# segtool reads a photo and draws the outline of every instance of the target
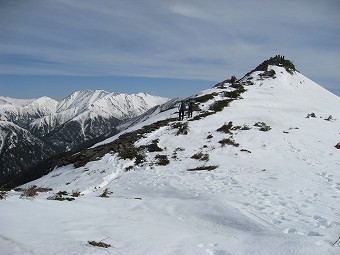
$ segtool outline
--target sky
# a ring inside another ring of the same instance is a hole
[[[98,1],[86,0],[0,0],[0,95],[17,98],[36,98],[44,95],[59,100],[75,91],[83,89],[102,89],[110,92],[131,93],[144,92],[169,98],[189,96],[208,88],[234,75],[239,78],[270,57],[280,54],[292,61],[300,72],[340,97],[340,0],[210,0],[102,0]]]

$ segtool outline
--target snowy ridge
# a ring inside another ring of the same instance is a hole
[[[22,107],[29,104],[33,101],[35,100],[33,99],[17,99],[6,97],[0,96],[0,104],[3,105],[7,104],[8,105],[15,105],[22,106]]]
[[[83,164],[69,164],[57,168],[45,176],[24,186],[34,185],[53,188],[48,194],[40,193],[34,201],[19,200],[20,193],[12,191],[6,201],[0,202],[0,208],[5,212],[2,217],[6,224],[0,228],[0,246],[6,252],[12,254],[186,254],[242,255],[247,254],[299,254],[306,255],[329,254],[334,255],[339,253],[339,245],[333,246],[340,230],[340,195],[339,150],[334,147],[340,140],[340,99],[297,72],[290,74],[283,67],[268,66],[271,76],[266,77],[262,71],[254,71],[238,82],[247,90],[236,98],[234,93],[237,89],[228,83],[201,92],[195,97],[200,110],[195,112],[193,117],[180,122],[173,119],[177,117],[177,108],[170,107],[166,110],[153,109],[150,117],[140,119],[121,133],[108,139],[78,155],[81,160],[94,153],[98,157]],[[128,138],[143,127],[147,127],[133,144],[135,148],[140,148],[145,160],[137,164],[135,159],[122,159],[119,152],[112,151],[116,141],[125,133]],[[45,199],[61,190],[70,193],[76,190],[84,194],[73,202],[50,201]],[[114,248],[102,249],[88,245],[89,240],[101,240],[107,237],[104,242],[111,244]],[[150,125],[167,119],[169,124],[150,129]],[[157,155],[164,155],[170,163],[162,165]],[[154,143],[159,147],[158,151],[151,151],[147,146]],[[203,166],[212,166],[217,169],[209,171],[197,169]],[[107,199],[99,197],[106,190],[112,192]],[[215,106],[234,98],[220,110]],[[178,130],[187,124],[187,134]],[[31,226],[52,226],[33,230]],[[28,215],[44,215],[37,220]],[[18,226],[17,218],[23,219],[23,225]],[[29,229],[29,235],[21,229]],[[100,150],[106,151],[104,155],[100,155]],[[24,215],[21,211],[30,212]]]
[[[57,110],[57,112],[61,112],[66,110],[69,109],[75,109],[80,112],[84,112],[83,111],[88,109],[91,105],[91,104],[104,96],[108,95],[109,93],[105,91],[98,90],[94,91],[88,90],[81,90],[83,91],[78,91],[73,93],[69,96],[61,101],[58,105]]]
[[[105,91],[99,90],[94,91],[88,90],[84,90],[82,91],[76,92],[60,102],[57,107],[57,113],[59,113],[72,109],[76,115],[90,110],[102,114],[106,117],[115,117],[121,119],[132,117],[139,115],[144,112],[152,106],[152,107],[156,105],[161,104],[168,100],[168,99],[163,98],[149,95],[144,93],[134,94],[128,94],[110,93]]]
[[[57,101],[47,97],[43,97],[36,99],[29,100],[23,99],[16,99],[5,97],[0,97],[0,120],[9,121],[14,123],[22,127],[24,127],[28,125],[31,120],[44,116],[53,112],[56,111]]]

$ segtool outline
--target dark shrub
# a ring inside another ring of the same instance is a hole
[[[132,164],[131,166],[126,167],[125,170],[127,172],[132,170],[133,168]]]
[[[145,162],[145,156],[143,154],[139,153],[138,153],[135,158],[135,164],[138,165]]]
[[[264,126],[262,127],[258,130],[263,131],[265,131],[263,132],[271,130],[271,127],[269,126]]]
[[[329,117],[324,120],[329,121],[330,121],[334,120],[331,114]]]
[[[237,89],[237,92],[240,94],[245,92],[246,90],[242,84],[240,83],[236,83],[230,86],[231,87]]]
[[[223,94],[225,97],[229,97],[230,98],[235,99],[239,98],[241,94],[238,90],[233,90],[235,91],[224,91]]]
[[[113,193],[109,191],[108,188],[105,188],[102,194],[98,196],[104,198],[108,198],[110,194],[111,194]]]
[[[215,165],[206,166],[204,165],[202,166],[200,166],[195,168],[187,169],[187,171],[204,171],[202,170],[210,171],[214,170],[219,167]]]
[[[209,154],[205,153],[204,154],[201,150],[200,152],[195,153],[191,158],[203,161],[209,161]]]
[[[225,124],[221,127],[217,129],[218,132],[222,132],[231,134],[231,133],[230,129],[231,130],[233,126],[231,121],[227,124]]]
[[[241,128],[241,130],[249,130],[252,128],[247,125],[243,125]]]
[[[94,241],[88,241],[88,245],[89,244],[93,246],[104,248],[108,248],[112,246],[111,245],[103,242],[102,241],[98,242]]]
[[[175,150],[175,152],[180,151],[185,151],[185,148],[179,147],[178,146]]]
[[[69,194],[65,191],[60,191],[54,195],[47,198],[48,200],[65,201],[73,201],[76,199],[73,197],[77,197],[80,196],[80,192],[76,191],[73,191],[72,197],[63,197],[68,195]]]
[[[264,71],[263,73],[259,74],[261,78],[276,78],[275,76],[276,72],[273,70],[269,70],[271,71]]]
[[[40,192],[47,192],[53,190],[50,188],[46,188],[38,187],[35,185],[34,185],[27,188],[17,188],[16,191],[22,191],[21,198],[25,198],[24,197],[28,198],[32,198],[39,194],[37,193]]]
[[[60,196],[64,196],[68,195],[67,191],[60,191],[56,194]]]
[[[242,125],[244,126],[234,126],[231,128],[229,129],[232,130],[249,130],[252,128],[247,125]]]
[[[214,98],[214,96],[216,96],[219,94],[215,93],[211,93],[213,94],[208,94],[198,97],[194,98],[194,100],[198,103],[203,103],[208,101]]]
[[[202,113],[198,115],[197,115],[188,121],[194,121],[199,120],[206,117],[214,114],[216,112],[204,112]]]
[[[175,123],[171,126],[175,129],[179,129],[178,130],[176,135],[181,135],[179,134],[186,135],[188,134],[189,126],[188,128],[188,124],[187,122],[181,123],[183,122],[179,122]]]
[[[142,148],[130,147],[125,150],[120,152],[120,157],[123,159],[131,159],[131,160],[135,159],[135,164],[137,164],[137,165],[142,163],[145,162],[145,157],[143,153],[142,152]]]
[[[263,131],[267,131],[271,130],[271,127],[266,124],[267,123],[262,122],[258,122],[254,124],[254,126],[259,127],[261,128],[258,130]]]
[[[212,110],[216,112],[222,111],[225,107],[229,107],[230,103],[230,102],[234,101],[231,99],[228,99],[224,100],[220,100],[215,102],[210,106],[210,110]]]
[[[251,153],[251,151],[245,149],[241,149],[241,152],[246,152]]]
[[[296,71],[297,71],[294,65],[291,61],[285,59],[285,57],[281,55],[276,55],[276,56],[264,61],[264,62],[259,65],[252,71],[250,72],[257,71],[267,71],[269,65],[273,65],[280,66],[284,67],[288,73],[292,74]]]
[[[159,155],[159,154],[155,156],[155,159],[157,159],[157,164],[160,165],[164,166],[169,164],[170,162],[167,156],[168,155]]]
[[[164,150],[158,146],[158,144],[159,140],[157,139],[155,140],[153,140],[151,144],[147,145],[146,147],[149,152],[159,152]]]
[[[6,199],[7,195],[8,195],[8,191],[0,191],[0,200]]]
[[[76,199],[73,197],[64,197],[60,195],[56,194],[47,198],[49,200],[64,201],[73,201]]]
[[[309,117],[316,118],[316,116],[314,112],[310,113],[308,113],[306,117],[307,118],[311,118]]]
[[[223,139],[220,141],[219,142],[223,148],[225,145],[231,145],[237,147],[239,147],[239,144],[235,142],[232,138],[226,138],[224,139]]]
[[[71,196],[74,197],[78,197],[82,194],[81,193],[79,190],[75,190],[74,192],[73,190]]]

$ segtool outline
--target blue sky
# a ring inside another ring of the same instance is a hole
[[[103,0],[99,1],[85,0],[0,0],[0,95],[21,98],[32,98],[46,95],[58,100],[79,89],[101,89],[112,92],[138,93],[143,92],[167,97],[188,96],[228,78],[232,75],[241,77],[263,61],[277,54],[282,54],[292,61],[300,72],[340,97],[340,2],[336,0],[317,1],[313,0],[210,0]]]

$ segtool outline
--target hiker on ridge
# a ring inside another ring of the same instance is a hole
[[[184,119],[184,115],[186,107],[185,100],[182,100],[180,105],[179,108],[179,121],[183,120]]]
[[[195,99],[190,99],[188,109],[188,118],[192,117],[193,110],[195,101],[193,100]]]

